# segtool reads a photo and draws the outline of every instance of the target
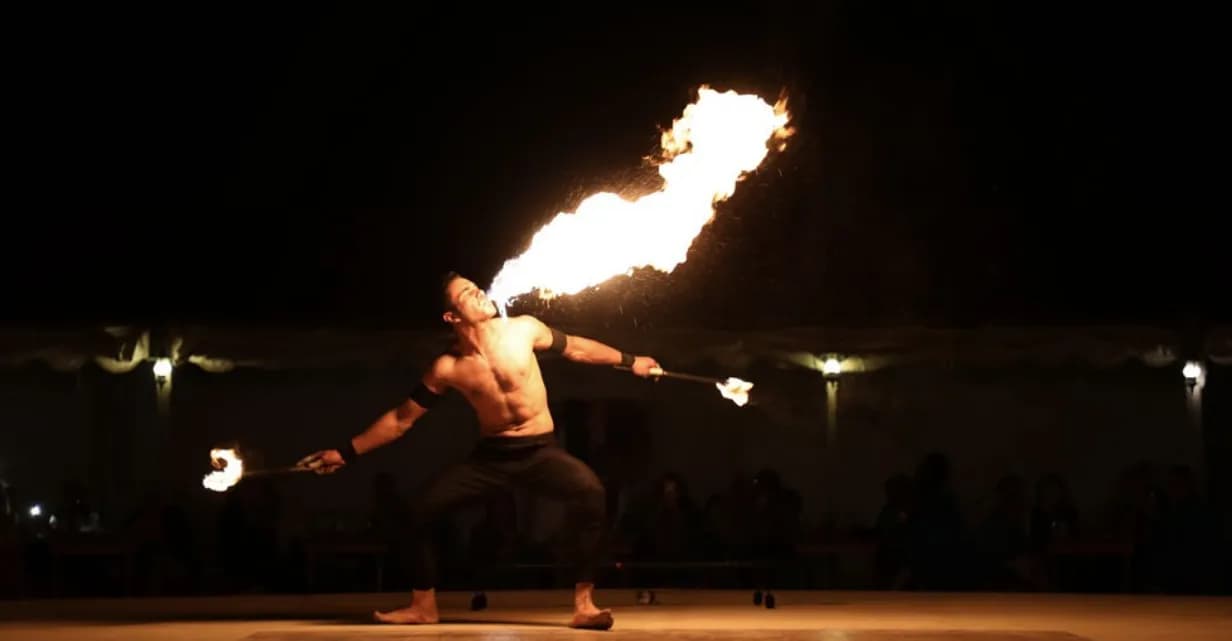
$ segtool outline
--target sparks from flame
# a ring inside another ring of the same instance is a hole
[[[575,213],[560,213],[536,233],[527,251],[505,263],[487,292],[504,317],[511,300],[536,290],[544,300],[594,287],[618,275],[631,275],[638,267],[649,267],[668,274],[685,261],[692,242],[715,215],[715,204],[730,197],[741,179],[760,165],[774,142],[781,149],[792,132],[787,126],[789,118],[784,100],[772,106],[758,96],[718,91],[702,86],[696,99],[661,137],[662,163],[657,167],[664,182],[659,190],[630,201],[608,191],[592,195],[582,202]]]
[[[218,492],[223,492],[238,483],[243,474],[243,462],[233,449],[212,449],[210,453],[211,460],[220,460],[224,462],[224,467],[207,474],[203,479],[203,487]]]
[[[736,378],[728,378],[725,382],[716,383],[716,386],[723,397],[732,401],[738,406],[742,407],[747,404],[749,398],[748,393],[753,387],[753,383]]]

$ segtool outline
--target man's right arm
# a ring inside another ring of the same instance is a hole
[[[343,448],[320,451],[301,460],[300,464],[308,466],[321,473],[331,472],[352,461],[354,457],[361,455],[393,442],[403,435],[442,398],[448,386],[443,375],[444,358],[436,360],[420,382],[405,401],[381,415],[362,432],[349,440]]]
[[[396,407],[386,412],[379,417],[363,432],[351,439],[352,446],[358,456],[376,449],[396,440],[412,427],[415,422],[429,410],[412,400],[408,399]]]
[[[406,433],[418,419],[428,412],[443,395],[447,388],[443,378],[444,357],[435,360],[420,382],[405,401],[376,419],[364,432],[353,438],[351,442],[357,455],[361,455],[376,449],[396,440]]]

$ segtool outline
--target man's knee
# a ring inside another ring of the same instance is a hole
[[[412,529],[419,530],[429,529],[435,526],[442,517],[444,510],[442,505],[429,501],[420,500],[411,503],[409,507],[408,520]]]
[[[602,482],[596,477],[592,475],[587,477],[578,487],[576,500],[578,507],[586,513],[594,516],[603,517],[606,506],[606,490]]]

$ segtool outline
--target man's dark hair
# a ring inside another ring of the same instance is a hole
[[[456,311],[452,301],[449,296],[448,291],[449,284],[454,280],[462,276],[458,273],[451,270],[442,275],[439,285],[442,305],[442,311]]]

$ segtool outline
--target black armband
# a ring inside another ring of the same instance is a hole
[[[555,328],[551,328],[552,342],[549,348],[550,351],[560,354],[563,354],[565,350],[567,342],[567,335]]]
[[[358,454],[353,444],[351,439],[347,439],[345,443],[337,449],[345,463],[350,463],[358,457]]]
[[[621,352],[621,361],[620,365],[627,368],[632,366],[635,360],[634,356],[625,352]]]
[[[421,382],[420,384],[415,387],[409,395],[410,399],[414,401],[425,409],[429,409],[439,402],[443,395],[434,392]]]

